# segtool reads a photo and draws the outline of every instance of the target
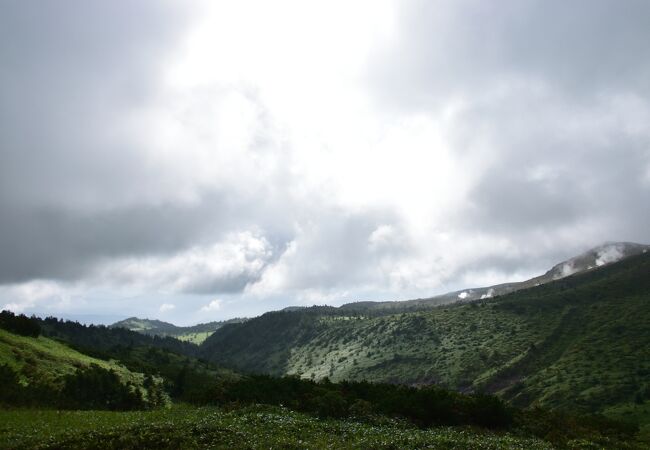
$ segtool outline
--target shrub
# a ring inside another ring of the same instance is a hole
[[[9,366],[5,364],[0,365],[0,403],[7,404],[15,404],[20,399],[22,387],[19,383],[18,374]]]
[[[113,371],[104,369],[95,364],[86,369],[78,370],[74,374],[66,376],[61,395],[61,406],[72,409],[127,410],[143,409],[145,404],[140,391],[131,385],[123,384],[117,374]]]

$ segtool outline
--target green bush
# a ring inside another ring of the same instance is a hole
[[[75,373],[64,378],[64,386],[61,392],[61,406],[71,409],[87,410],[91,409],[108,410],[131,410],[144,409],[145,403],[139,390],[133,386],[122,383],[118,375],[113,371],[104,369],[95,365],[88,368],[79,370]]]

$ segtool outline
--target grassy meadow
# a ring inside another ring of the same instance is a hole
[[[522,437],[507,433],[493,433],[478,429],[445,427],[428,429],[418,429],[407,423],[385,419],[375,423],[366,423],[349,420],[323,420],[281,408],[259,406],[230,410],[206,407],[175,406],[169,409],[131,412],[26,410],[0,411],[0,447],[16,449],[54,449],[59,448],[82,449],[94,448],[111,449],[132,449],[153,448],[160,449],[239,448],[262,449],[301,449],[316,448],[349,449],[369,448],[386,449],[432,448],[439,449],[505,449],[538,450],[554,448],[549,443],[539,439]]]

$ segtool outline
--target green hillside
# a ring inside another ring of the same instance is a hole
[[[243,376],[161,346],[170,338],[151,338],[128,330],[89,326],[53,319],[28,318],[2,312],[2,326],[32,335],[24,337],[2,329],[0,372],[0,405],[11,408],[0,416],[0,445],[12,448],[272,448],[292,446],[312,448],[616,448],[643,448],[648,441],[634,426],[601,418],[513,408],[495,397],[482,394],[467,395],[433,386],[415,388],[402,385],[303,380],[298,377]],[[335,314],[336,309],[312,309],[296,317],[309,319],[297,327],[284,327],[287,331],[306,329],[315,322],[325,327],[364,320]],[[81,353],[63,342],[37,334],[46,331],[91,353]],[[102,412],[97,410],[125,411],[138,409],[142,412]],[[238,330],[237,324],[224,329]],[[270,317],[293,317],[277,314]]]
[[[163,333],[174,332],[178,327],[170,323],[153,319],[142,319],[135,317],[131,317],[117,322],[111,325],[112,328],[125,328],[130,330],[149,334],[155,332]]]
[[[298,374],[305,378],[341,380],[346,379],[422,384],[434,383],[462,391],[484,390],[497,393],[518,406],[537,405],[583,411],[619,411],[635,402],[645,408],[650,407],[650,256],[646,253],[600,268],[511,294],[466,304],[445,306],[417,312],[375,315],[362,310],[317,307],[300,310],[269,313],[245,323],[225,326],[208,339],[201,347],[202,354],[213,361],[246,371],[276,374]]]
[[[372,312],[394,313],[415,311],[452,303],[464,303],[496,296],[501,296],[558,280],[571,275],[590,271],[595,268],[641,254],[649,252],[650,246],[631,242],[608,242],[555,265],[543,274],[524,281],[507,283],[490,286],[469,288],[450,292],[429,298],[423,298],[410,300],[377,302],[369,301],[350,303],[342,305],[341,309]]]
[[[227,324],[232,323],[240,323],[245,320],[237,318],[224,321],[216,321],[184,327],[179,326],[163,321],[152,319],[143,319],[135,317],[131,317],[112,324],[110,328],[122,328],[151,336],[156,336],[163,337],[167,336],[195,344],[200,344],[218,329]]]
[[[132,372],[115,360],[108,361],[91,357],[77,351],[62,343],[43,336],[35,337],[29,337],[17,335],[0,328],[0,365],[7,365],[18,373],[21,383],[28,384],[38,381],[40,383],[55,385],[59,384],[65,376],[73,373],[82,368],[87,368],[92,365],[96,365],[105,369],[115,371],[123,381],[141,385],[144,377],[141,373]]]

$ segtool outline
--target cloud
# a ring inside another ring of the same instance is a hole
[[[217,295],[224,313],[236,315],[239,307],[258,312],[296,302],[339,303],[349,298],[374,300],[418,297],[529,277],[606,240],[648,241],[650,182],[650,56],[647,2],[506,0],[496,7],[477,0],[326,2],[303,5],[292,1],[252,2],[122,2],[8,3],[0,7],[0,225],[0,302],[22,311],[83,308],[121,312],[118,299],[132,298],[129,311],[145,314],[169,303],[178,317],[189,317]]]
[[[240,232],[226,235],[224,240],[208,245],[196,247],[171,255],[148,257],[141,256],[114,260],[98,269],[95,277],[102,282],[145,289],[155,286],[159,289],[168,290],[172,292],[204,294],[241,292],[248,284],[258,280],[266,266],[273,259],[273,251],[270,244],[264,237],[251,232]]]
[[[582,0],[571,2],[532,0],[501,2],[497,8],[477,0],[442,0],[432,1],[415,0],[404,2],[398,10],[397,30],[392,41],[377,55],[371,79],[382,99],[402,107],[414,107],[429,110],[431,106],[442,107],[449,98],[471,98],[495,87],[505,91],[522,84],[551,87],[572,100],[615,92],[647,92],[650,69],[647,46],[642,45],[649,35],[645,21],[650,14],[650,6],[642,0],[636,0],[622,4],[609,0]]]
[[[201,306],[201,311],[204,312],[212,312],[217,311],[221,309],[221,300],[217,299],[213,300],[208,304],[202,307]]]
[[[494,289],[490,288],[486,294],[482,294],[480,298],[480,299],[484,299],[493,297],[494,293]]]
[[[598,251],[598,256],[596,260],[596,265],[600,266],[618,261],[624,256],[622,249],[615,245],[608,245]]]
[[[556,277],[559,278],[563,278],[575,274],[573,273],[577,273],[580,269],[575,267],[572,261],[567,263],[563,264],[561,268],[561,273]]]
[[[10,310],[17,313],[21,313],[36,307],[41,307],[47,304],[54,304],[59,307],[69,305],[71,301],[71,289],[54,282],[47,280],[34,280],[27,283],[23,283],[6,286],[0,286],[0,296],[12,299],[12,301],[5,304],[2,309]]]
[[[159,311],[162,313],[168,312],[174,310],[176,305],[168,303],[164,303],[160,305]]]
[[[608,239],[647,241],[649,236],[642,226],[648,219],[647,208],[637,208],[650,197],[646,179],[650,156],[650,118],[649,49],[640,45],[650,34],[641,17],[650,17],[648,5],[643,2],[619,3],[608,1],[563,3],[534,1],[504,2],[497,9],[472,0],[457,2],[442,1],[430,2],[412,1],[399,8],[396,37],[375,58],[366,77],[379,104],[399,117],[413,115],[443,119],[443,142],[452,149],[452,160],[461,162],[464,173],[453,171],[465,183],[450,183],[462,193],[452,207],[426,219],[432,230],[443,229],[457,236],[489,236],[496,244],[504,240],[519,250],[514,258],[505,247],[500,258],[492,252],[477,251],[472,260],[466,260],[459,274],[482,263],[486,272],[495,269],[511,273],[532,267],[529,261],[548,265]]]

